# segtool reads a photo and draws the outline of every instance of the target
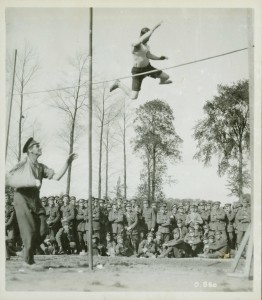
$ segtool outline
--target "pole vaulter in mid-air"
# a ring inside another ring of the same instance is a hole
[[[150,60],[162,60],[169,59],[165,56],[157,56],[151,53],[148,44],[147,44],[153,32],[160,26],[162,22],[161,22],[156,25],[150,30],[149,28],[144,28],[141,30],[140,37],[137,41],[132,44],[132,52],[134,59],[134,65],[132,69],[132,75],[136,75],[134,76],[132,78],[132,90],[121,82],[118,78],[110,88],[110,92],[118,88],[124,91],[124,92],[130,99],[134,100],[138,98],[139,93],[143,79],[147,76],[154,78],[159,78],[160,80],[159,84],[168,84],[173,82],[169,79],[169,75],[160,70],[158,70],[150,65]],[[137,74],[142,74],[138,76]]]

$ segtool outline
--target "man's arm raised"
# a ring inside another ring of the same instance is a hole
[[[59,181],[64,175],[66,172],[69,166],[72,162],[72,161],[78,157],[77,154],[73,153],[69,155],[67,159],[65,164],[64,165],[61,170],[55,173],[52,179]]]
[[[132,44],[133,47],[135,47],[139,45],[149,38],[150,38],[150,37],[155,30],[162,24],[162,21],[160,22],[154,26],[154,27],[139,38],[138,41],[137,41],[133,43]]]

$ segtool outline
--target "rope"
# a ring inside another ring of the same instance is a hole
[[[247,48],[248,47],[232,51],[209,57],[181,64],[168,67],[162,69],[160,70],[165,70],[172,69],[192,64],[216,58],[228,55],[242,51],[249,49]],[[132,78],[133,77],[149,74],[160,71],[157,69],[155,70],[149,71],[137,74],[126,76],[121,77],[113,79],[105,80],[103,81],[93,82],[94,86],[96,84],[98,84],[106,83],[122,79]],[[88,83],[90,81],[85,81],[85,82],[79,85],[66,87],[53,89],[48,90],[44,90],[22,93],[25,94],[34,94],[41,93],[50,92],[68,89],[79,87],[80,87]],[[21,95],[21,93],[17,93],[19,94],[14,94],[17,95]]]

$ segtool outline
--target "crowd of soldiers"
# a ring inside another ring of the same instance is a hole
[[[48,226],[48,235],[36,254],[58,254],[77,254],[84,255],[88,253],[89,222],[92,221],[92,247],[93,255],[110,256],[128,256],[160,258],[167,257],[194,257],[225,258],[230,257],[230,253],[237,249],[251,221],[251,211],[248,199],[244,198],[241,202],[228,203],[221,207],[221,202],[205,201],[194,202],[184,201],[172,204],[163,202],[159,203],[144,201],[139,206],[139,201],[135,199],[129,201],[118,198],[113,201],[93,198],[92,203],[92,216],[89,217],[88,200],[82,199],[77,200],[74,196],[65,195],[61,197],[41,197],[41,204],[46,212],[46,219]],[[5,216],[7,260],[11,255],[16,255],[23,249],[11,196],[6,194]]]

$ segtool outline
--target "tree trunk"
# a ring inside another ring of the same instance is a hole
[[[241,202],[243,198],[243,159],[242,146],[240,143],[239,148],[239,201]]]
[[[148,200],[150,204],[151,202],[151,174],[150,165],[150,161],[149,152],[148,155],[147,160],[147,164],[148,180]]]
[[[124,124],[123,141],[123,146],[124,162],[124,200],[126,200],[127,196],[127,175],[126,158],[126,116],[124,112]]]
[[[101,172],[102,168],[102,151],[103,147],[102,142],[103,138],[104,120],[104,114],[105,116],[104,107],[104,100],[105,102],[104,93],[103,95],[103,100],[102,113],[101,128],[100,135],[99,152],[99,163],[98,180],[98,197],[100,200],[101,196],[101,188],[102,176]]]
[[[156,150],[154,145],[153,152],[153,165],[152,180],[152,202],[156,201],[155,200],[155,186],[156,170]]]
[[[68,168],[67,179],[66,194],[69,195],[70,193],[71,177],[72,165],[71,162]],[[75,125],[75,121],[74,119],[72,126],[72,128],[70,136],[70,141],[69,154],[73,153],[74,139],[74,131]]]
[[[21,155],[22,141],[21,142],[22,138],[22,129],[23,113],[23,87],[21,90],[21,96],[20,107],[19,124],[18,141],[18,163],[21,159]]]
[[[109,158],[109,129],[108,127],[106,134],[106,148],[105,146],[106,150],[106,173],[105,188],[105,194],[107,200],[108,198],[108,170],[109,160],[108,162]]]

